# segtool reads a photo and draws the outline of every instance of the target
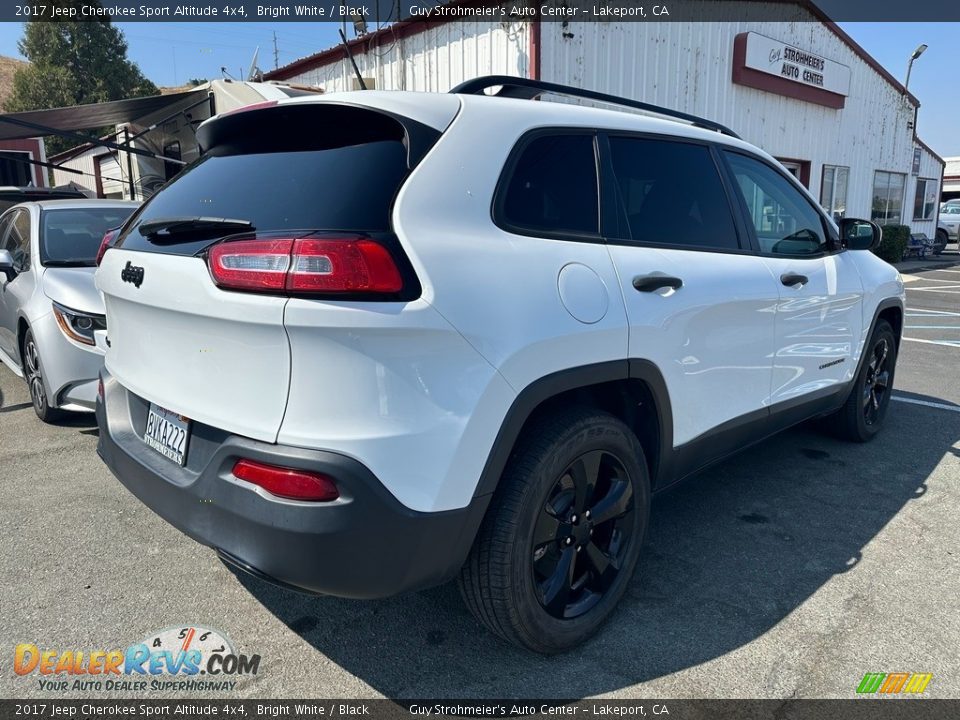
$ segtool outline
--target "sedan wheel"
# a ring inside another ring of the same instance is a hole
[[[24,373],[29,389],[33,406],[38,417],[45,422],[52,422],[62,416],[61,411],[50,407],[42,375],[42,366],[39,351],[32,330],[28,330],[25,336],[23,344],[23,365]]]

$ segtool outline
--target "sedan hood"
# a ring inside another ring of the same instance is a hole
[[[42,285],[45,295],[55,302],[71,309],[91,314],[101,315],[105,314],[104,304],[102,296],[95,286],[94,275],[96,268],[92,267],[81,267],[77,268],[46,268],[42,280]]]

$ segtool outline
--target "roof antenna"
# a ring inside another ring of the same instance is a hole
[[[340,28],[339,33],[347,55],[352,65],[358,80],[359,85],[361,90],[367,90],[366,85],[352,54],[345,34],[342,28]]]

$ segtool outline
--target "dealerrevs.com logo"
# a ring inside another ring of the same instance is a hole
[[[15,647],[13,669],[18,676],[38,676],[39,689],[47,691],[118,691],[133,692],[151,690],[176,691],[229,691],[235,688],[240,677],[258,674],[260,654],[249,655],[237,653],[228,638],[218,631],[198,626],[180,626],[165,629],[123,649],[64,650],[44,648],[32,643],[21,643]]]

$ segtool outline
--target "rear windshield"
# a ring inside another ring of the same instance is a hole
[[[393,120],[365,111],[325,108],[307,117],[303,108],[296,113],[285,111],[282,118],[268,111],[255,111],[223,119],[207,136],[216,138],[208,154],[186,169],[145,204],[118,244],[126,249],[193,256],[224,235],[237,234],[238,228],[180,227],[173,231],[156,231],[157,221],[174,218],[222,218],[250,223],[256,233],[287,231],[305,234],[318,231],[389,232],[392,202],[408,171],[408,153],[401,127]],[[148,221],[153,221],[146,236],[139,229]]]
[[[97,253],[104,234],[109,230],[123,224],[129,216],[134,208],[96,208],[44,210],[42,214],[42,229],[40,237],[41,263],[48,266],[94,266]]]

